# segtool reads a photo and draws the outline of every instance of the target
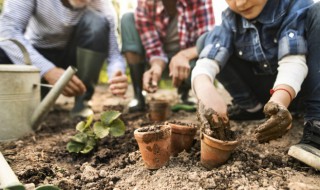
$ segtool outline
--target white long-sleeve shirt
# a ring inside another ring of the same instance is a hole
[[[64,6],[60,0],[8,0],[4,2],[3,11],[0,17],[0,38],[10,39],[15,39],[21,42],[26,48],[30,56],[32,64],[40,69],[40,74],[42,75],[56,66],[40,54],[34,47],[41,48],[64,48],[66,45],[74,26],[78,23],[81,17],[84,13],[84,9],[80,10],[72,10]],[[110,25],[109,42],[108,59],[107,57],[108,65],[108,75],[111,76],[117,70],[125,71],[126,65],[123,58],[120,53],[117,41],[116,35],[115,12],[109,0],[92,0],[91,4],[87,7],[102,12],[106,17]],[[23,59],[23,55],[16,45],[9,41],[0,42],[0,46],[6,53],[13,62],[15,64],[24,64]]]

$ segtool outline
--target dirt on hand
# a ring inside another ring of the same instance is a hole
[[[182,189],[180,190],[221,189],[290,189],[294,190],[319,189],[320,185],[320,172],[290,157],[287,153],[290,146],[298,143],[302,135],[303,127],[303,118],[294,118],[292,128],[281,138],[272,140],[268,143],[261,144],[253,137],[255,130],[263,121],[237,122],[230,121],[230,130],[239,132],[241,143],[236,149],[226,164],[209,171],[200,164],[200,148],[199,131],[195,138],[190,152],[183,152],[175,157],[171,157],[168,165],[156,170],[151,171],[145,168],[138,146],[133,134],[135,129],[150,124],[147,112],[130,114],[124,112],[121,116],[126,125],[126,132],[124,136],[118,137],[109,136],[99,142],[98,147],[88,154],[71,154],[65,149],[70,137],[76,134],[75,125],[80,121],[69,118],[69,111],[73,105],[73,99],[60,99],[43,122],[39,130],[30,135],[15,141],[0,143],[0,150],[20,180],[24,184],[33,183],[37,186],[44,184],[53,184],[65,190],[125,190],[130,189],[149,190]],[[133,94],[131,87],[126,100],[113,97],[107,90],[106,86],[98,86],[92,102],[96,119],[103,110],[116,107],[120,109],[129,102]],[[176,120],[195,124],[199,129],[200,125],[195,112],[188,112],[181,111],[172,113],[168,120]],[[172,103],[178,99],[175,90],[160,90],[154,96],[166,97]],[[147,101],[152,97],[148,93]]]
[[[235,133],[234,132],[230,130],[230,122],[219,116],[216,111],[210,108],[206,108],[205,105],[201,102],[198,104],[197,115],[200,122],[200,130],[204,132],[206,134],[216,139],[218,139],[224,141],[232,141],[236,139]]]
[[[274,102],[269,102],[265,105],[264,110],[264,112],[268,118],[267,121],[262,124],[257,128],[256,133],[256,137],[260,143],[268,142],[269,141],[283,136],[291,127],[292,117],[290,113],[287,108]]]

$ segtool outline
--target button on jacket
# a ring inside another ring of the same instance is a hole
[[[257,63],[256,68],[257,74],[274,74],[278,66],[278,60],[287,55],[307,54],[307,46],[305,38],[305,29],[304,25],[306,13],[309,7],[315,3],[311,0],[268,0],[268,1],[263,10],[257,18],[253,20],[248,20],[233,12],[229,8],[224,11],[222,15],[222,24],[214,28],[206,37],[204,49],[201,51],[200,58],[207,58],[216,60],[222,68],[226,63],[231,55],[235,55],[244,60]]]

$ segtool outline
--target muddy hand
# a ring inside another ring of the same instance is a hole
[[[257,140],[261,143],[270,141],[270,140],[278,138],[284,135],[291,127],[292,117],[290,113],[287,109],[287,108],[274,102],[268,102],[264,107],[264,112],[268,118],[268,120],[266,121],[258,127],[255,131]]]
[[[158,81],[160,81],[162,73],[162,66],[158,64],[154,63],[155,64],[152,64],[151,68],[144,73],[143,78],[143,86],[144,90],[145,90],[150,93],[155,93],[158,89]]]
[[[217,112],[210,108],[206,109],[203,103],[199,101],[198,106],[198,110],[197,115],[200,121],[201,125],[201,130],[206,134],[213,137],[217,138],[221,140],[226,140],[226,137],[225,130],[230,128],[230,126],[228,118],[221,117]]]

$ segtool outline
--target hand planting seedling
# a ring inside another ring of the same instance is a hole
[[[122,136],[125,132],[125,125],[123,121],[119,118],[121,113],[117,111],[105,111],[100,115],[100,120],[93,123],[93,115],[91,115],[84,121],[80,121],[76,126],[77,134],[71,137],[70,141],[67,145],[67,149],[69,152],[86,154],[90,152],[96,145],[97,141],[109,135],[109,134],[115,137]]]

